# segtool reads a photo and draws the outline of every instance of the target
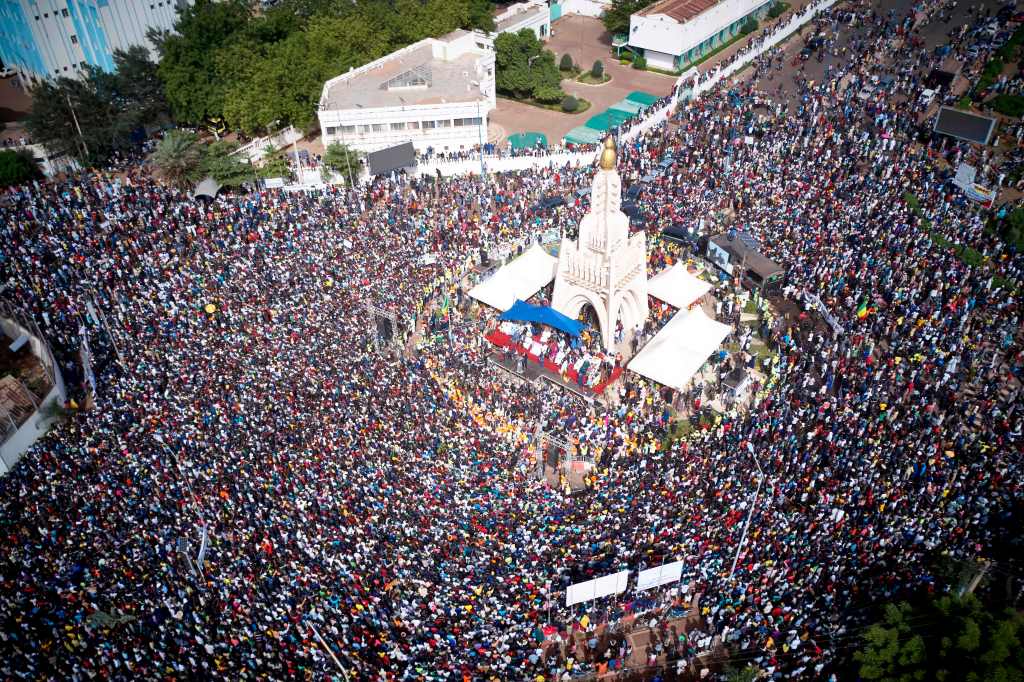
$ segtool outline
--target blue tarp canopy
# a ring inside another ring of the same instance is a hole
[[[574,337],[578,337],[585,326],[582,322],[570,318],[547,306],[532,305],[517,299],[509,310],[501,314],[499,320],[526,321],[544,324],[563,331]]]

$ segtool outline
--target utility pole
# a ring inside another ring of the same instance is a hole
[[[967,594],[972,594],[991,568],[992,562],[988,560],[985,560],[980,570],[976,573],[967,586],[961,589],[960,594],[961,597]]]
[[[342,674],[346,680],[350,679],[348,673],[327,644],[316,627],[307,621],[307,626],[333,661],[335,665]]]
[[[301,167],[299,161],[297,146],[297,137],[293,137],[293,143],[292,141],[293,150],[296,166],[296,171],[299,177],[304,185],[304,178],[301,171]],[[290,125],[292,132],[295,133],[294,125]]]
[[[764,480],[764,474],[759,462],[751,450],[750,454],[759,472],[759,480],[754,499],[749,509],[744,525],[740,541],[730,570],[729,579],[733,577],[739,557],[744,547],[753,512],[757,504]]]
[[[89,155],[89,151],[83,135],[69,94],[65,91],[65,95],[73,121],[86,156],[87,158]]]

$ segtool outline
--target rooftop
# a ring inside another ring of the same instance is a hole
[[[679,22],[685,22],[697,16],[717,4],[721,0],[662,0],[640,11],[637,15],[646,16],[660,14],[667,15]]]
[[[468,52],[450,61],[434,58],[430,40],[401,54],[385,57],[367,68],[343,75],[327,88],[322,109],[329,110],[366,109],[461,102],[474,102],[484,98],[475,82],[479,80],[476,65],[479,55]]]
[[[519,8],[512,12],[507,16],[496,21],[496,32],[500,33],[506,30],[512,26],[525,20],[541,14],[548,11],[545,6],[533,5],[523,8]]]

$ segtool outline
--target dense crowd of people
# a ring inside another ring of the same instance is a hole
[[[685,104],[666,122],[620,148],[620,171],[628,187],[670,155],[674,163],[637,199],[637,224],[650,231],[652,268],[686,254],[654,238],[666,225],[685,224],[704,234],[727,224],[742,226],[787,272],[784,294],[753,323],[771,355],[749,406],[701,419],[682,437],[673,423],[674,406],[700,407],[701,389],[682,396],[627,371],[599,407],[557,389],[509,382],[488,365],[482,332],[494,316],[469,304],[464,285],[482,250],[525,247],[550,227],[572,230],[586,209],[591,167],[543,168],[491,177],[381,177],[360,188],[236,193],[204,203],[153,181],[138,164],[117,175],[100,172],[9,190],[0,202],[0,267],[4,299],[34,317],[64,361],[73,391],[85,390],[74,352],[86,336],[96,359],[94,402],[43,438],[0,483],[0,677],[15,679],[319,679],[344,672],[360,680],[556,680],[612,671],[687,680],[702,655],[722,643],[728,662],[753,664],[780,679],[826,680],[855,646],[871,605],[918,589],[937,589],[935,558],[968,563],[1000,543],[992,525],[1021,499],[1020,306],[1024,261],[986,228],[985,214],[951,187],[949,165],[974,154],[970,147],[918,140],[920,71],[930,65],[907,40],[905,19],[850,5],[859,19],[849,58],[817,83],[798,78],[795,104],[762,85],[781,53],[768,51],[745,81]],[[575,581],[683,560],[679,584],[566,608],[564,591]],[[556,436],[596,463],[582,492],[568,493],[537,475],[537,432]],[[855,95],[863,79],[891,72],[898,77],[869,113]],[[651,628],[650,646],[637,652],[620,626],[626,619]],[[573,351],[568,341],[549,335],[538,349],[562,365]],[[448,334],[424,342],[426,319],[443,306]],[[394,316],[394,353],[378,347],[380,315]],[[815,28],[842,34],[854,22],[823,12]],[[832,333],[807,302],[812,294],[843,324]],[[536,201],[557,192],[573,197],[564,207],[539,213]],[[650,337],[673,312],[653,300]],[[971,245],[985,260],[969,264],[949,245]],[[729,283],[717,294],[738,326]],[[736,342],[749,345],[750,332],[737,326]]]

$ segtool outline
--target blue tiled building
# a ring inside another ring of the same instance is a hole
[[[136,45],[152,48],[146,37],[148,28],[172,29],[180,7],[190,4],[192,0],[0,0],[0,56],[5,66],[16,67],[28,82],[61,76],[73,77],[86,65],[93,65],[108,71],[113,70],[113,51]]]

